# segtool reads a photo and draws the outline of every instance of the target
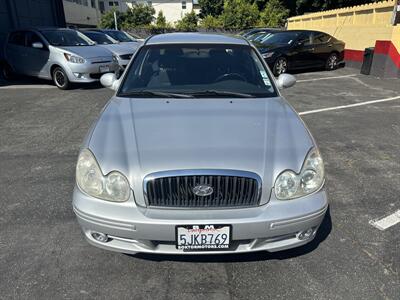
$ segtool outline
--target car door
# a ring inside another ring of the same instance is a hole
[[[47,64],[49,57],[50,53],[48,47],[40,36],[36,33],[32,31],[27,31],[25,35],[26,40],[25,45],[26,46],[24,55],[23,56],[24,64],[26,68],[26,73],[32,76],[47,77],[46,75],[48,71]],[[43,46],[43,48],[34,48],[33,45],[35,43],[41,43]]]
[[[25,46],[25,31],[15,31],[10,34],[5,51],[7,61],[14,71],[21,74],[25,74],[24,71],[24,65],[22,59],[24,54]]]
[[[327,60],[329,56],[333,50],[333,38],[329,35],[325,33],[319,32],[314,32],[314,36],[313,40],[314,48],[315,61],[318,65],[319,66],[325,66]]]
[[[315,57],[313,41],[313,32],[303,32],[295,42],[292,51],[291,64],[291,68],[306,68],[312,66],[314,62]]]

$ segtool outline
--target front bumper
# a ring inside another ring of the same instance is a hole
[[[68,63],[65,69],[68,77],[71,82],[75,82],[88,83],[98,81],[103,74],[111,72],[115,72],[120,68],[117,62],[93,63],[87,60],[84,64],[80,64]],[[108,71],[105,70],[106,66],[108,69]]]
[[[314,238],[315,234],[305,240],[299,239],[299,232],[312,228],[317,230],[322,222],[328,207],[328,203],[325,191],[323,189],[316,193],[299,199],[288,201],[280,201],[273,198],[265,205],[259,207],[239,209],[201,210],[180,210],[145,208],[136,206],[133,199],[121,204],[99,200],[82,193],[79,189],[75,187],[73,199],[73,208],[87,240],[92,245],[108,250],[132,254],[140,252],[166,254],[215,254],[238,253],[261,251],[268,251],[273,252],[301,246],[309,242]],[[191,225],[192,224],[232,224],[232,237],[231,248],[227,251],[186,252],[175,248],[175,225]],[[105,243],[99,242],[92,237],[91,232],[100,232],[108,235],[109,241]]]

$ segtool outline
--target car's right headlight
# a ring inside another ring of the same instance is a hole
[[[84,148],[79,155],[76,170],[76,180],[80,189],[91,196],[105,200],[117,202],[123,202],[128,200],[130,195],[130,188],[128,180],[124,175],[117,171],[111,171],[108,175],[104,176],[94,156],[90,150]]]
[[[268,52],[263,54],[262,53],[262,57],[265,59],[270,58],[274,55],[274,52]]]
[[[290,170],[285,171],[277,177],[274,187],[276,198],[280,200],[288,200],[298,198],[312,193],[320,189],[324,182],[324,166],[322,158],[318,150],[314,148],[308,153],[302,168],[298,175],[294,171]]]
[[[85,63],[85,59],[79,56],[73,55],[68,53],[64,53],[64,56],[67,61],[72,63],[81,64]]]

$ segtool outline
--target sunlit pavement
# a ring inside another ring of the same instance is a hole
[[[158,256],[140,255],[132,256],[104,251],[91,246],[84,239],[72,211],[71,198],[74,181],[74,167],[80,144],[89,127],[113,92],[97,85],[83,86],[70,91],[61,91],[46,82],[28,81],[19,84],[20,88],[4,83],[0,84],[0,254],[0,298],[67,299],[103,298],[108,299],[369,299],[400,299],[400,223],[382,231],[370,225],[369,221],[392,214],[400,209],[400,99],[355,106],[351,104],[394,98],[400,95],[400,83],[398,79],[383,80],[358,74],[356,70],[343,68],[333,72],[313,72],[295,75],[300,80],[296,86],[283,92],[287,99],[302,116],[318,143],[326,163],[328,195],[331,203],[330,210],[315,241],[302,248],[273,254],[263,253],[228,256]],[[332,110],[322,109],[340,107]]]

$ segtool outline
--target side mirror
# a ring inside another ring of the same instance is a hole
[[[43,49],[44,47],[44,45],[40,42],[34,42],[33,44],[32,42],[32,47],[38,49]]]
[[[100,79],[101,84],[105,87],[109,88],[113,90],[117,90],[119,86],[120,81],[118,80],[117,79],[115,74],[113,73],[107,73],[103,75],[102,75]]]
[[[289,88],[295,85],[296,81],[296,79],[293,75],[287,74],[282,74],[278,77],[277,81],[277,85],[279,89],[284,89]]]

